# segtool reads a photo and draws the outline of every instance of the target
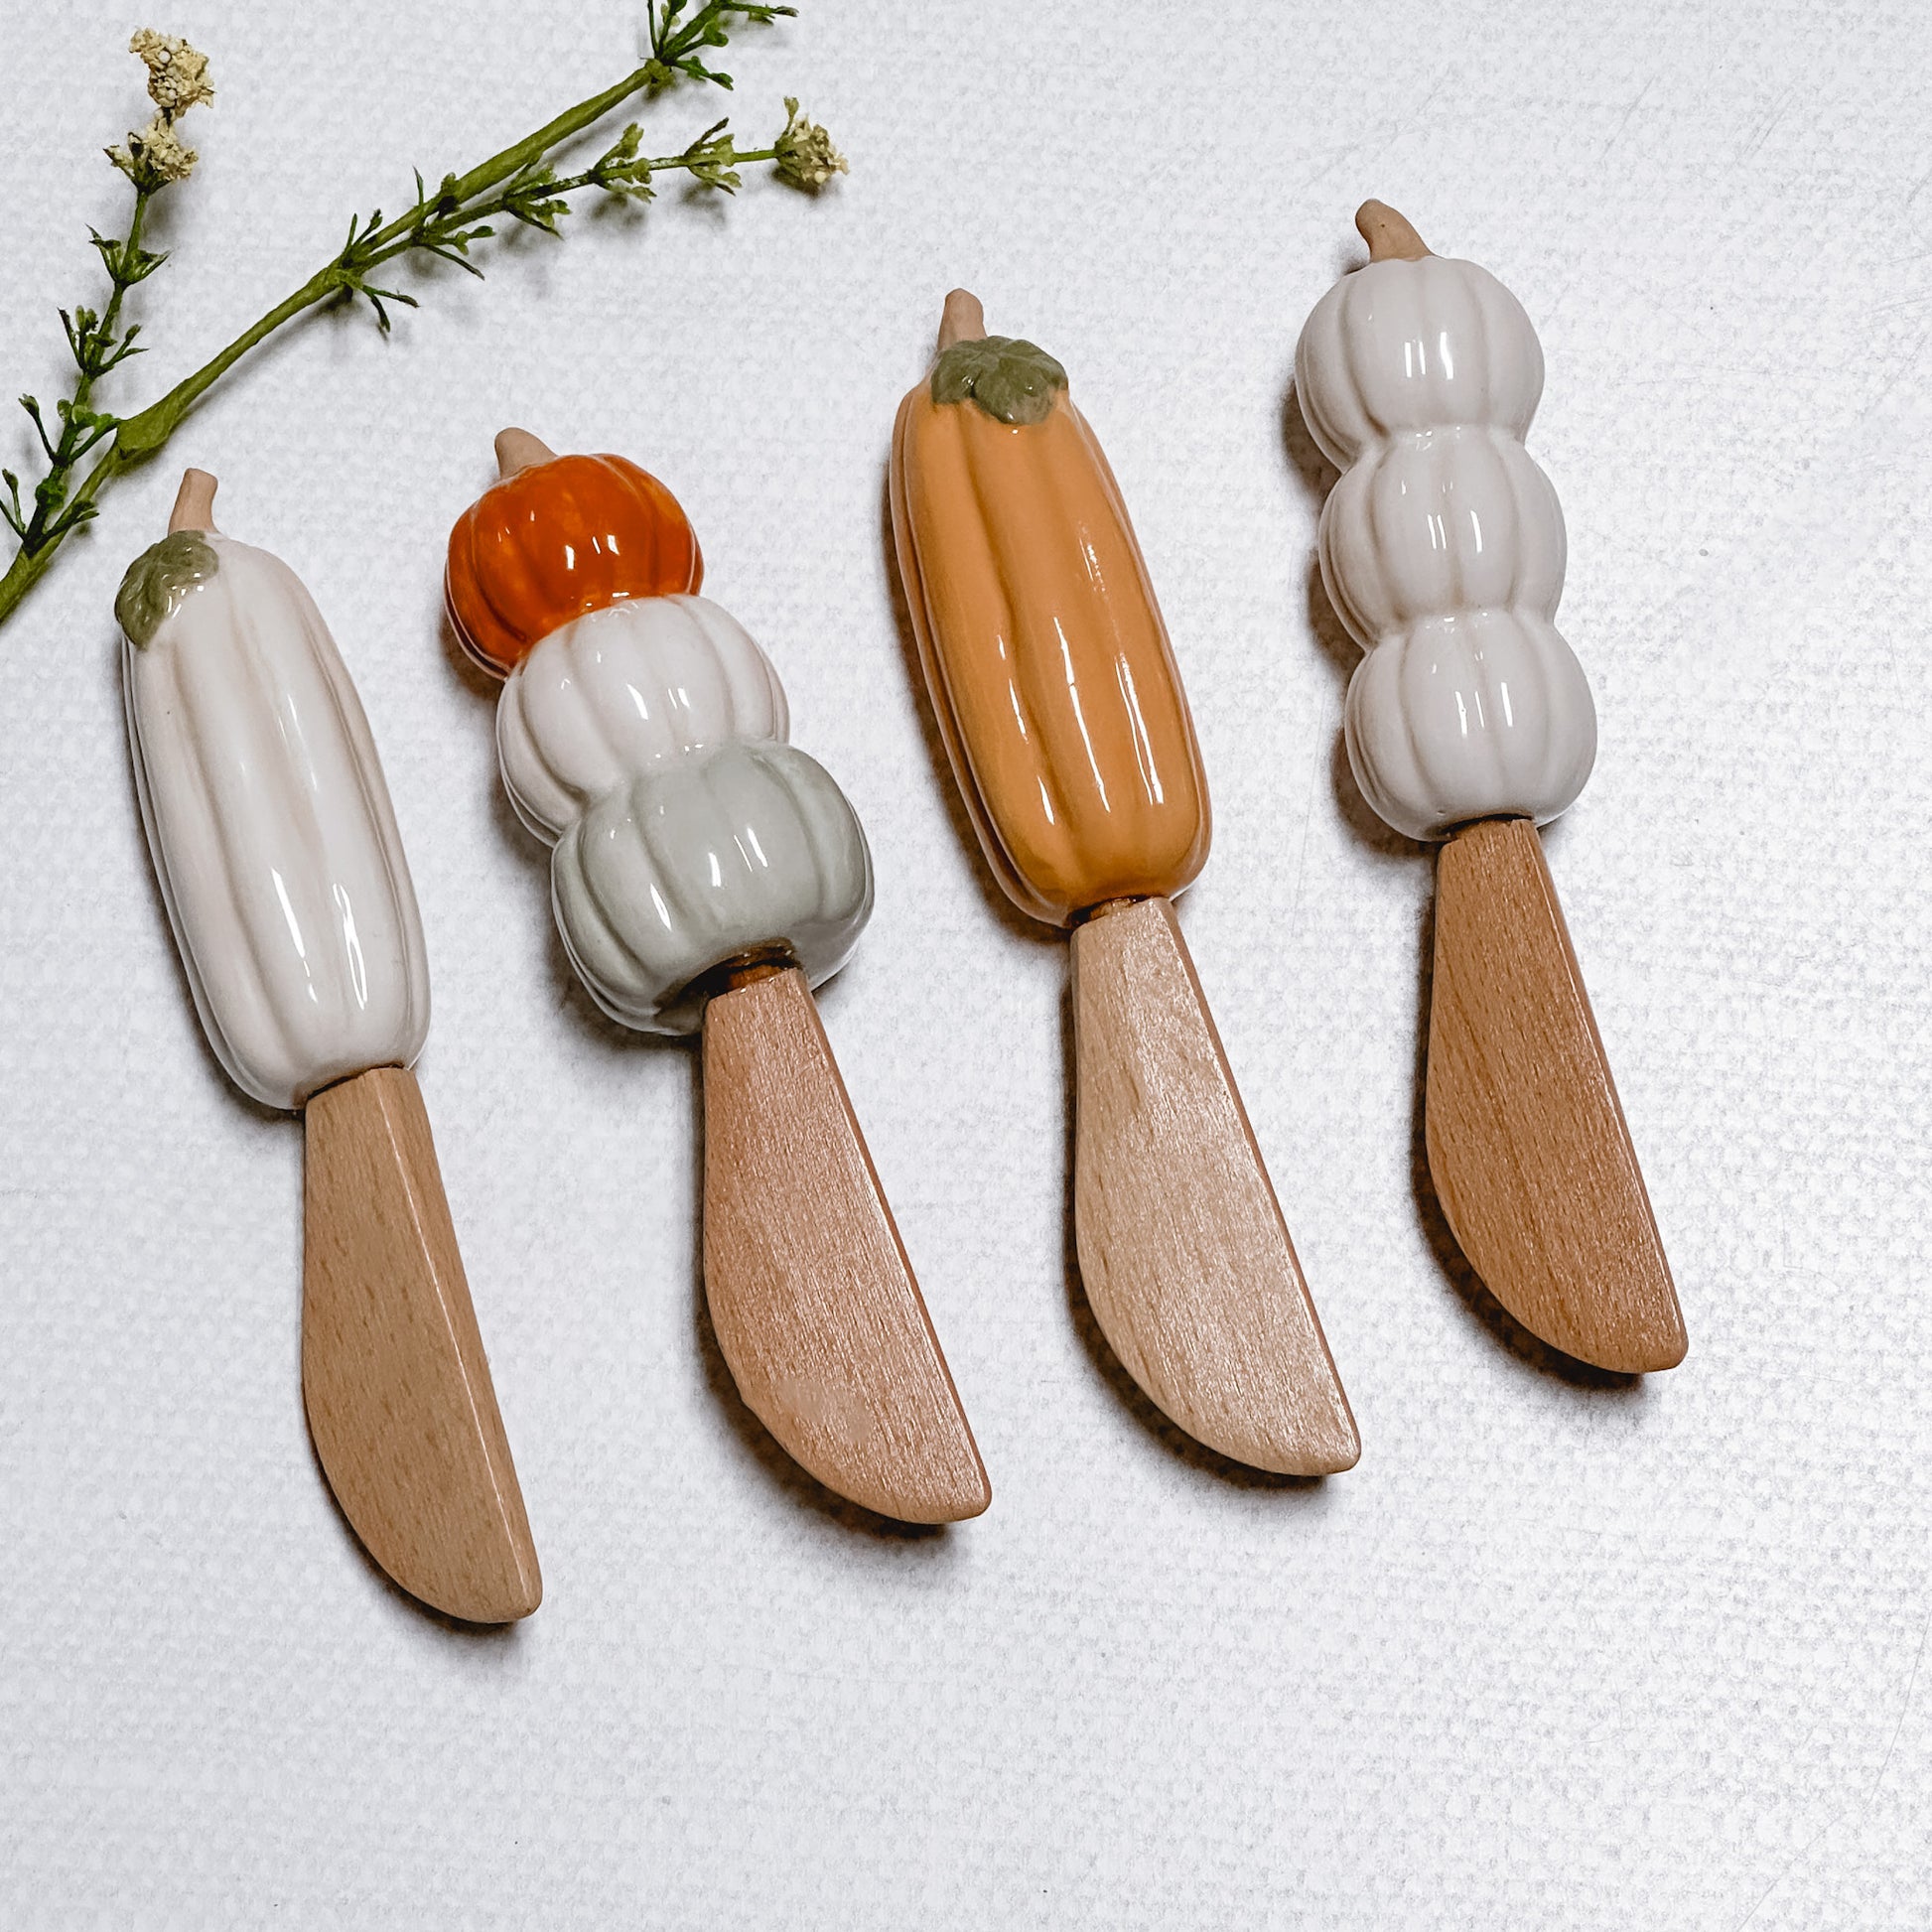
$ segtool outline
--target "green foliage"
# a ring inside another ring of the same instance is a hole
[[[767,25],[796,11],[792,6],[657,0],[649,12],[650,57],[634,71],[465,174],[445,173],[432,193],[418,170],[413,204],[386,224],[380,210],[350,220],[339,254],[207,362],[136,414],[117,416],[92,406],[91,385],[143,350],[139,324],[121,327],[123,299],[168,259],[140,245],[144,214],[153,196],[192,171],[194,156],[184,149],[165,169],[142,164],[142,139],[171,132],[175,115],[211,96],[203,58],[184,43],[143,31],[132,46],[150,66],[150,92],[163,110],[147,133],[109,155],[134,185],[135,201],[126,236],[90,234],[112,288],[104,310],[78,307],[61,314],[76,374],[70,395],[56,403],[56,435],[34,396],[21,397],[49,465],[24,501],[21,481],[1,470],[0,517],[19,545],[0,585],[0,622],[4,622],[73,529],[96,514],[95,496],[114,480],[161,448],[199,398],[269,335],[330,300],[366,301],[384,334],[392,328],[391,305],[415,308],[419,300],[382,271],[412,255],[428,255],[482,277],[474,250],[512,223],[559,237],[577,197],[586,192],[635,204],[651,201],[658,175],[682,174],[700,188],[736,192],[745,165],[770,161],[793,184],[815,189],[845,166],[823,129],[800,117],[796,100],[787,98],[787,124],[766,148],[740,150],[722,119],[674,155],[645,156],[642,129],[633,121],[594,163],[577,173],[559,173],[555,156],[569,143],[636,95],[648,101],[684,80],[732,88],[731,76],[707,63],[739,27]],[[105,442],[106,447],[82,477],[79,464]]]
[[[726,48],[734,16],[741,24],[767,25],[779,18],[795,16],[796,9],[789,5],[724,4],[722,0],[711,0],[680,25],[689,0],[662,0],[651,19],[652,60],[647,64],[648,85],[654,93],[684,77],[732,89],[732,76],[705,66],[699,50]]]

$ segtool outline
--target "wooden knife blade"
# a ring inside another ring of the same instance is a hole
[[[1430,1171],[1451,1230],[1478,1277],[1511,1314],[1550,1345],[1597,1367],[1634,1374],[1672,1368],[1687,1354],[1687,1337],[1676,1292],[1582,976],[1534,823],[1527,818],[1480,820],[1453,833],[1440,850],[1426,1088],[1426,1138]]]
[[[1170,900],[1155,897],[1103,911],[1073,929],[1072,962],[1076,1085],[1075,1227],[1081,1274],[1096,1318],[1123,1366],[1154,1402],[1185,1432],[1235,1460],[1278,1473],[1311,1476],[1348,1470],[1360,1457],[1359,1436],[1263,1161]]]
[[[466,1280],[418,1082],[411,1070],[394,1066],[374,1069],[317,1093],[306,1105],[303,1391],[313,1439],[335,1496],[371,1557],[402,1588],[448,1615],[483,1624],[510,1621],[532,1614],[543,1594],[538,1562]]]
[[[979,1515],[992,1501],[984,1467],[802,972],[790,968],[766,972],[710,999],[703,1017],[704,1167],[703,1251],[708,1304],[720,1346],[745,1402],[792,1457],[831,1489],[881,1514],[915,1523],[945,1523]]]

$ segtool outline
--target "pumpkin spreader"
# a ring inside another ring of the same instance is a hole
[[[791,1455],[839,1494],[899,1520],[939,1523],[978,1515],[991,1501],[983,1465],[828,1045],[810,990],[844,965],[873,907],[872,865],[861,825],[831,775],[789,742],[786,696],[764,652],[722,608],[699,595],[703,559],[681,508],[660,483],[619,457],[558,456],[514,429],[496,439],[501,478],[453,527],[446,576],[448,612],[465,646],[503,684],[496,719],[503,783],[524,825],[551,847],[552,909],[575,970],[604,1012],[633,1030],[703,1036],[705,1281],[714,1329],[743,1398]]]
[[[1055,361],[1030,343],[986,335],[979,302],[961,290],[947,298],[933,370],[901,403],[892,446],[891,494],[896,547],[931,700],[957,780],[997,883],[1031,916],[1072,930],[1075,1107],[1074,1221],[1079,1264],[1091,1309],[1124,1368],[1172,1421],[1226,1456],[1273,1471],[1311,1476],[1350,1468],[1360,1453],[1355,1425],[1171,902],[1203,867],[1211,835],[1206,785],[1190,716],[1151,584],[1115,480]]]
[[[1592,769],[1596,720],[1584,669],[1553,623],[1566,572],[1566,531],[1554,487],[1523,446],[1544,385],[1542,348],[1521,304],[1480,266],[1433,255],[1400,213],[1372,201],[1356,216],[1372,260],[1334,285],[1310,315],[1297,347],[1296,385],[1311,434],[1342,473],[1322,510],[1318,556],[1329,600],[1365,655],[1350,681],[1344,723],[1350,762],[1367,801],[1395,830],[1440,844],[1425,1130],[1431,1173],[1451,1231],[1487,1288],[1529,1330],[1578,1359],[1626,1374],[1673,1367],[1687,1342],[1675,1289],[1536,827],[1571,806]]]
[[[443,1612],[479,1623],[522,1618],[540,1602],[539,1570],[461,1262],[413,1063],[428,1033],[430,987],[418,910],[381,767],[357,694],[313,600],[285,563],[212,529],[213,479],[188,471],[167,536],[130,566],[115,606],[124,633],[125,706],[142,816],[168,914],[207,1039],[233,1082],[266,1107],[302,1112],[307,1140],[302,1369],[305,1403],[318,1455],[345,1514],[373,1558],[403,1587]]]

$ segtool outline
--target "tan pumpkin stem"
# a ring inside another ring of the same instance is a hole
[[[508,478],[527,468],[553,461],[556,454],[532,433],[511,426],[499,433],[494,440],[494,451],[499,467],[499,480]]]
[[[941,353],[961,341],[984,339],[987,333],[982,305],[977,297],[963,289],[953,289],[945,299],[936,346]]]
[[[168,527],[171,534],[183,531],[213,531],[212,502],[218,485],[216,478],[206,472],[192,468],[186,470],[171,514]]]
[[[1381,201],[1369,200],[1362,205],[1355,217],[1356,227],[1369,246],[1372,263],[1390,259],[1419,260],[1430,255],[1431,251],[1405,216]]]

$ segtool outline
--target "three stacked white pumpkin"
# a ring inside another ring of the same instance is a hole
[[[1393,828],[1422,840],[1481,818],[1516,815],[1547,823],[1574,802],[1590,772],[1595,747],[1594,707],[1581,664],[1554,625],[1566,565],[1566,529],[1553,485],[1522,445],[1543,389],[1543,352],[1523,307],[1490,273],[1470,262],[1430,256],[1377,260],[1338,281],[1311,312],[1297,348],[1296,383],[1306,421],[1320,450],[1343,472],[1321,512],[1319,554],[1324,587],[1343,624],[1367,653],[1348,687],[1345,730],[1351,765],[1367,801]]]

